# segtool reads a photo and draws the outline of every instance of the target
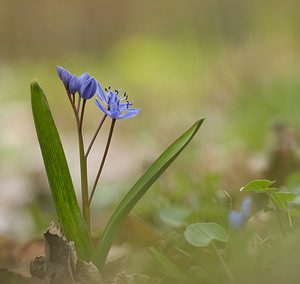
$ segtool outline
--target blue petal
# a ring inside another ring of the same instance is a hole
[[[125,113],[118,117],[118,119],[123,119],[135,116],[139,113],[135,111],[131,111],[133,112],[129,112]]]
[[[110,112],[103,106],[101,104],[98,100],[97,98],[95,101],[95,103],[103,112],[109,116],[111,116]]]
[[[97,95],[100,100],[106,105],[108,105],[108,102],[106,97],[98,81],[97,86]]]
[[[60,78],[66,87],[67,86],[68,86],[70,81],[72,77],[72,74],[67,70],[57,65],[56,68],[58,74]]]
[[[75,94],[78,90],[79,91],[80,86],[80,82],[79,78],[75,75],[73,75],[69,83],[69,92],[70,90],[71,94]]]
[[[114,119],[119,119],[120,115],[120,111],[117,109],[113,110],[115,111],[111,111],[109,116]]]
[[[79,76],[80,84],[82,84],[82,83],[90,78],[90,74],[87,72]]]
[[[56,68],[58,74],[61,79],[61,77],[62,72],[64,69],[62,67],[57,65]]]
[[[83,99],[89,99],[93,97],[96,91],[97,87],[97,82],[94,77],[90,79],[83,82],[80,87],[79,93]]]
[[[252,199],[250,197],[246,197],[243,202],[241,208],[241,212],[244,218],[247,219],[250,215],[251,207]]]
[[[231,211],[229,212],[228,217],[228,224],[231,229],[236,230],[241,229],[244,223],[244,219],[242,214],[240,212],[231,210],[233,211]]]

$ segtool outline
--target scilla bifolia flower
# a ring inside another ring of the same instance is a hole
[[[249,217],[250,216],[251,206],[252,201],[250,197],[246,197],[243,202],[241,206],[241,210],[240,211],[230,210],[229,214],[228,215],[228,223],[229,227],[233,230],[237,230],[242,228]]]
[[[72,77],[72,74],[67,70],[57,65],[56,68],[58,74],[64,85],[68,87],[69,85],[69,83]]]
[[[114,93],[109,86],[109,90],[105,89],[106,93],[106,97],[105,95],[99,83],[98,82],[97,91],[97,97],[100,98],[95,100],[96,105],[107,115],[113,119],[122,119],[131,117],[136,116],[141,109],[130,108],[128,107],[132,105],[133,104],[128,102],[128,97],[125,92],[119,99],[118,96],[120,91],[117,90],[116,89]],[[101,101],[106,107],[103,106],[100,102]],[[127,102],[123,103],[121,102],[125,100]]]
[[[95,78],[93,78],[95,77],[91,78],[82,82],[79,89],[79,93],[82,98],[87,100],[88,99],[92,98],[95,94],[97,89],[97,82]]]
[[[104,93],[99,83],[97,83],[97,97],[95,101],[96,105],[104,112],[104,116],[100,124],[98,129],[100,128],[107,115],[112,118],[111,125],[106,145],[100,166],[93,186],[89,201],[89,205],[92,199],[99,179],[106,159],[111,140],[114,128],[115,123],[117,119],[122,119],[131,117],[136,116],[141,109],[128,108],[133,104],[128,102],[128,97],[125,92],[119,99],[118,96],[120,91],[115,90],[115,92],[111,91],[111,89],[105,89],[106,95]],[[100,103],[102,102],[105,106]]]
[[[90,79],[90,76],[88,72],[86,72],[78,77],[75,75],[73,75],[69,83],[69,89],[71,93],[72,94],[76,94],[74,93],[79,92],[80,88],[83,83],[84,82]]]

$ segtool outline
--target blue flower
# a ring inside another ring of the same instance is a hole
[[[113,119],[122,119],[131,117],[136,116],[141,109],[129,108],[132,104],[127,101],[128,97],[125,92],[121,97],[118,98],[118,97],[120,90],[115,90],[115,92],[111,91],[111,89],[105,89],[106,93],[106,96],[104,93],[99,83],[98,82],[97,89],[97,97],[100,99],[96,99],[95,102],[96,104],[102,111]],[[99,102],[101,101],[105,106],[105,107]],[[126,102],[121,103],[124,99]]]
[[[88,72],[87,72],[83,74],[78,77],[76,75],[72,75],[69,71],[57,65],[56,67],[58,75],[64,84],[66,88],[70,91],[71,94],[75,94],[77,91],[83,99],[89,99],[93,97],[96,92],[97,86],[97,82],[94,77],[90,79],[90,76]]]
[[[69,85],[69,87],[68,87],[71,94],[75,94],[77,91],[78,93],[78,91],[80,87],[80,82],[79,78],[75,75],[74,74],[70,80]]]
[[[75,75],[73,75],[69,83],[69,92],[70,90],[71,94],[75,94],[75,93],[80,91],[80,88],[83,83],[83,82],[87,81],[90,77],[89,73],[86,72],[78,77]]]
[[[91,78],[82,82],[80,86],[79,93],[82,98],[87,100],[88,99],[92,98],[96,92],[97,88],[97,82],[95,78],[93,78],[95,77]],[[82,81],[82,78],[81,79]]]
[[[246,197],[243,202],[241,206],[241,214],[243,215],[244,219],[248,219],[250,215],[251,211],[251,207],[252,199],[250,197]]]
[[[241,211],[231,210],[230,211],[228,215],[228,224],[231,229],[236,230],[237,230],[242,228],[249,217],[250,216],[251,206],[252,201],[250,197],[246,197],[243,202],[241,206]]]
[[[66,87],[67,86],[68,86],[70,81],[72,77],[72,74],[67,70],[57,65],[56,68],[58,74],[60,78]]]

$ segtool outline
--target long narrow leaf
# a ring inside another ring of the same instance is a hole
[[[34,80],[31,85],[31,99],[33,115],[37,134],[41,150],[48,179],[56,209],[63,231],[69,241],[74,241],[79,259],[86,261],[95,261],[95,251],[92,242],[88,233],[87,227],[78,205],[71,177],[61,141],[52,116],[50,110],[45,94],[38,84],[36,80]]]
[[[96,249],[97,263],[99,270],[101,271],[105,263],[106,259],[114,238],[123,222],[126,217],[137,203],[151,186],[176,158],[195,135],[205,119],[203,118],[196,122],[195,122],[193,126],[168,147],[133,186],[117,207],[107,224],[102,234]]]

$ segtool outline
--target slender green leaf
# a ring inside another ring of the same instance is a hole
[[[228,240],[228,235],[226,231],[221,225],[214,223],[196,223],[188,226],[184,233],[184,235],[187,241],[194,246],[199,247],[203,247],[207,246],[214,240],[218,240],[223,242],[227,242]]]
[[[275,183],[275,181],[265,180],[256,180],[251,182],[244,187],[241,188],[240,191],[249,191],[259,193],[261,193],[274,192],[279,190],[276,188],[270,188],[271,185]]]
[[[66,159],[59,135],[54,122],[45,94],[38,84],[36,80],[34,80],[31,85],[31,99],[33,115],[37,134],[41,150],[48,179],[56,209],[63,231],[69,241],[74,241],[79,259],[86,261],[95,261],[95,251],[84,220],[79,207],[77,201],[71,177]]]
[[[153,247],[149,247],[149,249],[155,259],[160,265],[165,274],[170,277],[174,279],[179,280],[186,281],[191,279],[191,275],[186,273],[181,270],[168,258],[162,254]]]
[[[111,217],[102,234],[96,249],[97,263],[99,270],[102,269],[106,259],[114,238],[123,222],[126,217],[137,203],[151,186],[176,158],[195,135],[204,121],[204,117],[198,121],[188,130],[167,148],[155,162],[150,167],[144,174],[133,186],[119,204]]]

